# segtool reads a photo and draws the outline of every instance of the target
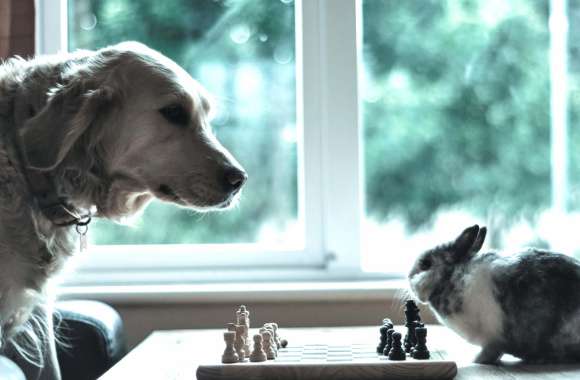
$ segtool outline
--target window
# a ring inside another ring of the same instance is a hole
[[[401,259],[388,261],[398,270],[408,268],[416,250],[441,242],[441,236],[452,237],[471,223],[486,224],[490,229],[487,243],[494,247],[540,246],[580,255],[580,241],[574,232],[579,220],[577,196],[580,142],[577,135],[577,98],[567,96],[567,85],[573,95],[577,90],[577,48],[567,43],[568,25],[575,29],[579,3],[572,1],[567,9],[564,1],[407,1],[403,2],[366,0],[363,5],[365,79],[363,83],[366,211],[363,240],[367,243],[367,267],[376,267],[384,255],[373,251],[393,244],[401,253]]]
[[[577,121],[578,43],[566,37],[576,29],[580,3],[561,0],[528,1],[464,0],[459,1],[391,0],[272,0],[200,1],[58,0],[55,8],[40,3],[39,51],[47,53],[64,49],[97,48],[126,39],[139,40],[173,58],[216,95],[220,109],[214,125],[218,137],[246,168],[251,176],[239,207],[227,213],[198,215],[159,203],[152,204],[135,227],[112,226],[101,221],[92,229],[96,251],[87,257],[76,283],[103,281],[114,283],[202,281],[232,279],[261,279],[401,277],[418,252],[452,237],[471,222],[490,226],[489,241],[495,248],[536,244],[580,255],[580,241],[571,229],[579,224],[577,185],[580,175],[580,151]]]

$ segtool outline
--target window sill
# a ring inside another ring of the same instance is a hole
[[[100,286],[67,286],[60,288],[59,299],[90,299],[113,303],[137,304],[152,303],[208,303],[279,302],[302,301],[379,301],[388,300],[398,296],[408,288],[405,280],[397,280],[365,281],[338,281],[314,282],[310,281],[290,282],[217,283],[212,284],[160,285],[122,285]]]

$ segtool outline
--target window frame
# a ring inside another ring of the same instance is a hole
[[[359,110],[359,67],[362,67],[360,50],[362,38],[360,31],[362,6],[360,0],[295,0],[296,71],[298,159],[299,218],[303,220],[305,246],[301,249],[282,249],[259,244],[135,245],[91,247],[92,255],[80,255],[80,264],[74,274],[69,275],[65,283],[72,286],[97,284],[116,285],[163,283],[191,283],[202,282],[334,279],[366,279],[389,276],[384,274],[367,274],[362,271],[360,251],[361,222],[364,212],[362,170],[361,118]],[[67,51],[67,0],[48,0],[37,5],[37,54],[49,54]]]

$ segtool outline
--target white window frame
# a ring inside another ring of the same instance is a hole
[[[371,276],[361,272],[360,242],[363,201],[360,138],[361,123],[359,108],[360,25],[361,2],[352,0],[296,0],[296,54],[297,114],[299,182],[299,216],[304,222],[305,246],[294,249],[282,249],[254,244],[103,246],[95,248],[93,253],[83,258],[75,274],[67,281],[70,285],[168,283],[258,280],[367,279]],[[67,0],[47,0],[37,2],[37,53],[49,54],[67,51]]]

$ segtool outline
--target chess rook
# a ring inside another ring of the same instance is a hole
[[[234,343],[236,338],[236,334],[235,331],[225,331],[224,334],[224,340],[226,344],[226,347],[222,356],[222,363],[236,363],[239,361],[239,357],[236,352],[234,347]]]
[[[427,329],[423,327],[416,327],[415,331],[417,343],[415,347],[412,352],[412,357],[415,359],[424,360],[430,358],[430,354],[428,348],[427,350],[426,341]]]

